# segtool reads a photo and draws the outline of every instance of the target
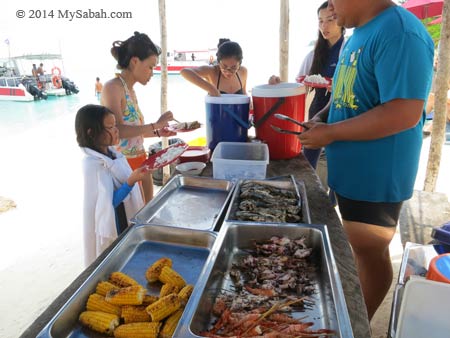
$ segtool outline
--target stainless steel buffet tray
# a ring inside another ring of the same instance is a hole
[[[311,329],[326,328],[336,330],[335,337],[352,338],[353,333],[339,276],[329,240],[327,229],[325,225],[297,224],[280,224],[276,226],[267,224],[257,224],[246,222],[227,222],[222,227],[203,271],[204,275],[198,282],[189,302],[189,307],[184,312],[174,336],[179,337],[200,337],[200,332],[209,329],[212,322],[212,307],[215,299],[221,290],[232,291],[232,283],[225,272],[230,270],[232,262],[246,249],[252,248],[254,241],[264,241],[269,239],[273,236],[285,236],[291,239],[296,239],[302,236],[307,236],[306,245],[313,248],[316,266],[316,272],[314,277],[317,287],[317,293],[310,297],[314,299],[315,305],[313,309],[297,313],[298,317],[308,316],[307,320],[316,323]]]
[[[145,278],[146,269],[155,261],[164,256],[172,259],[174,269],[182,275],[189,284],[196,284],[209,255],[217,233],[204,231],[154,225],[135,225],[120,241],[116,246],[44,328],[37,337],[53,337],[57,338],[66,337],[106,337],[83,328],[78,322],[79,314],[85,310],[86,302],[90,294],[94,293],[97,283],[108,279],[110,274],[115,271],[121,271],[131,276],[142,285],[147,287],[149,294],[159,295],[160,285],[152,286],[148,284]]]
[[[213,230],[218,226],[225,211],[228,202],[231,197],[234,185],[231,181],[214,179],[205,177],[193,177],[176,175],[164,186],[154,199],[141,209],[131,220],[134,224],[151,224],[166,225],[201,230]]]
[[[301,223],[311,224],[311,219],[309,207],[306,193],[306,189],[303,181],[298,181],[291,175],[288,176],[283,176],[265,179],[263,180],[251,179],[247,179],[238,181],[235,188],[227,211],[225,217],[225,221],[232,221],[230,222],[238,221],[235,215],[238,210],[240,201],[240,195],[241,185],[245,182],[252,181],[250,182],[260,183],[272,186],[281,189],[293,190],[296,194],[298,199],[301,204],[302,215],[302,219]],[[264,224],[267,222],[261,222]]]

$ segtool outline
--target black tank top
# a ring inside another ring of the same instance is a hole
[[[244,94],[243,90],[242,83],[239,76],[237,72],[236,71],[236,75],[238,80],[241,87],[241,88],[234,93],[232,94]],[[219,89],[220,80],[221,76],[221,72],[219,69],[219,74],[216,87]],[[230,94],[223,91],[220,91],[221,94]]]

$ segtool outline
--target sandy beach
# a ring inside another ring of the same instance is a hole
[[[18,337],[38,316],[83,270],[82,253],[81,212],[82,197],[81,154],[75,141],[74,124],[74,113],[39,125],[30,130],[11,137],[6,140],[8,146],[3,148],[4,158],[0,178],[0,196],[11,199],[17,204],[16,208],[0,214],[0,225],[2,232],[0,247],[0,300],[0,338]],[[444,147],[441,168],[437,190],[450,196],[450,144]],[[423,150],[416,188],[422,190],[430,138],[424,140]],[[400,262],[402,251],[398,238],[394,242],[393,259]],[[382,332],[387,327],[386,315],[379,320]],[[386,310],[390,312],[390,303]]]

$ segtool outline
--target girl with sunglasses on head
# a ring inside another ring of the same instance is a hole
[[[153,76],[153,69],[158,63],[161,50],[158,46],[154,44],[146,34],[135,32],[133,36],[124,41],[114,41],[111,53],[117,61],[117,68],[121,71],[116,77],[105,83],[102,93],[101,102],[114,113],[121,138],[117,148],[127,159],[132,169],[138,168],[147,157],[144,146],[144,138],[175,135],[176,133],[169,131],[165,128],[173,118],[172,112],[168,111],[161,115],[157,121],[153,123],[145,124],[143,115],[138,105],[138,101],[133,87],[137,82],[145,86]],[[144,177],[141,183],[145,202],[151,201],[153,195],[153,180],[151,175]]]
[[[241,65],[243,57],[242,50],[238,43],[225,39],[219,39],[217,55],[217,64],[201,66],[196,68],[184,68],[180,73],[184,78],[208,92],[209,96],[219,96],[222,94],[240,94],[247,95],[246,87],[247,79],[247,69]]]
[[[124,155],[117,151],[114,147],[119,141],[119,132],[114,114],[104,106],[90,104],[78,109],[75,120],[75,128],[78,144],[85,155],[83,162],[84,184],[83,221],[84,251],[85,263],[86,267],[111,244],[129,225],[128,220],[144,206],[142,196],[136,183],[151,175],[151,171],[148,167],[144,166],[132,171]]]

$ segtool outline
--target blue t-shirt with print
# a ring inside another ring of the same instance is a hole
[[[398,5],[387,9],[361,27],[356,28],[341,53],[333,83],[333,94],[328,123],[334,123],[360,115],[379,105],[395,99],[418,99],[426,101],[431,83],[434,48],[431,38],[420,21]],[[369,141],[336,141],[326,147],[329,186],[339,194],[350,199],[373,202],[398,202],[411,198],[417,172],[422,140],[422,129],[425,116],[425,110],[421,121],[414,127],[391,136]]]

